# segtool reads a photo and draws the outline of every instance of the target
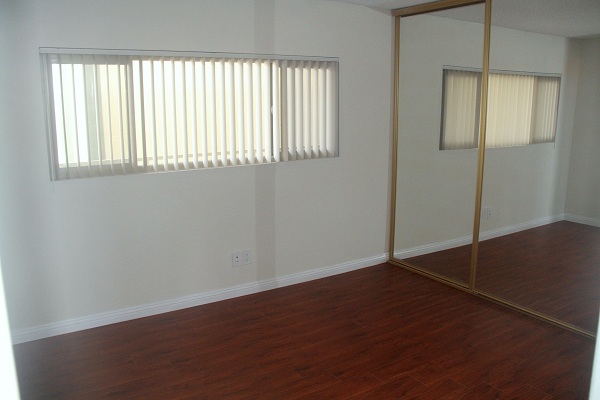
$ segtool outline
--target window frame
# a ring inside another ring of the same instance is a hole
[[[326,88],[326,101],[333,105],[327,107],[327,132],[333,138],[328,137],[327,150],[316,158],[339,157],[339,57],[292,56],[236,53],[177,51],[93,49],[53,48],[39,48],[45,104],[48,156],[51,180],[58,180],[83,177],[177,171],[180,161],[166,162],[164,170],[150,170],[146,167],[145,158],[140,162],[141,155],[137,154],[136,141],[137,129],[145,129],[136,126],[139,111],[131,105],[136,95],[131,76],[124,89],[128,103],[125,107],[132,113],[128,116],[127,127],[128,152],[122,155],[125,159],[118,163],[103,164],[100,156],[100,166],[92,166],[93,162],[89,162],[85,165],[79,166],[79,150],[77,146],[77,166],[72,167],[68,158],[69,149],[64,151],[67,155],[67,165],[60,164],[59,157],[57,122],[52,70],[52,65],[69,65],[60,63],[61,57],[77,59],[79,57],[85,61],[86,57],[104,57],[114,60],[116,64],[125,66],[125,74],[131,75],[135,61],[152,60],[159,58],[190,59],[192,63],[202,60],[212,59],[219,60],[241,60],[245,62],[262,61],[274,63],[278,68],[305,69],[313,65],[317,68],[325,66],[328,79],[331,79],[331,87]],[[285,149],[281,147],[285,141],[280,138],[280,153],[277,160],[250,162],[251,165],[312,158],[310,148],[297,157],[294,149],[289,146]],[[281,136],[287,135],[287,110],[283,109],[286,103],[284,99],[281,103],[278,118],[273,115],[274,105],[271,99],[270,108],[270,124],[277,123],[281,128],[279,132]],[[278,77],[278,92],[283,99],[286,82],[284,78]],[[184,170],[218,168],[228,166],[227,164],[185,168]],[[73,138],[67,139],[66,128],[63,127],[64,142]],[[273,90],[273,81],[269,81],[269,90]],[[69,172],[74,168],[78,168],[75,174]],[[76,116],[73,125],[79,126]],[[92,63],[93,67],[103,64]],[[271,132],[271,142],[275,133]],[[329,152],[329,145],[334,150]],[[330,77],[329,69],[333,71]],[[242,162],[233,165],[246,164]],[[142,119],[146,118],[142,112]],[[106,138],[105,131],[102,138]],[[169,152],[169,159],[173,156]],[[89,130],[85,133],[89,136]]]

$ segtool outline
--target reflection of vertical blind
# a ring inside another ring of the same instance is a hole
[[[517,146],[535,143],[553,142],[555,138],[560,81],[560,77],[494,73],[490,73],[488,89],[488,109],[486,133],[486,147],[500,147]],[[478,147],[479,88],[475,86],[475,81],[480,82],[482,73],[447,69],[444,73],[443,113],[442,118],[441,149],[461,149]]]
[[[489,94],[486,134],[486,143],[488,147],[503,147],[524,145],[529,143],[532,115],[534,76],[528,76],[497,74],[489,74],[488,88]]]
[[[195,169],[337,156],[337,62],[329,60],[299,60],[180,56],[167,55],[43,54],[48,66],[49,116],[53,139],[54,179],[82,176]]]
[[[460,71],[444,70],[444,90],[443,115],[448,117],[443,117],[442,142],[442,149],[459,149],[477,147],[477,135],[479,120],[479,111],[480,73],[467,71]]]
[[[538,76],[535,81],[535,89],[534,108],[530,143],[538,143],[553,142],[555,138],[557,119],[558,101],[559,95],[560,79],[555,77],[546,77]]]

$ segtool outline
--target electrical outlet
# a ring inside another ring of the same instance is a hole
[[[482,210],[482,218],[486,219],[491,218],[492,214],[492,208],[490,207],[483,207]]]
[[[251,251],[250,250],[246,250],[242,252],[242,264],[244,265],[248,265],[252,263],[251,255]]]
[[[252,264],[252,255],[251,250],[245,250],[241,251],[232,253],[232,266],[235,267]]]
[[[232,253],[232,266],[234,267],[238,267],[244,264],[242,262],[243,257],[242,256],[242,252],[234,252],[236,253]]]

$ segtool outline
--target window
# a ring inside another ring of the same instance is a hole
[[[490,72],[488,83],[488,102],[486,136],[486,147],[499,147],[520,146],[529,144],[554,142],[555,138],[560,84],[560,77],[500,72]],[[442,126],[440,145],[441,150],[474,148],[478,147],[480,104],[481,72],[464,70],[444,69],[443,87]]]
[[[336,59],[299,59],[215,54],[97,51],[41,49],[46,82],[52,178],[59,179],[94,176],[198,169],[337,156],[337,77],[338,63]]]

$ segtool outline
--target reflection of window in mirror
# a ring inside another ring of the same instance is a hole
[[[489,85],[488,110],[486,136],[486,146],[490,148],[520,146],[530,144],[554,142],[555,138],[560,84],[560,76],[528,73],[506,72],[489,72]],[[478,142],[481,72],[476,70],[453,68],[445,68],[443,72],[442,126],[440,140],[440,150],[478,148]]]

